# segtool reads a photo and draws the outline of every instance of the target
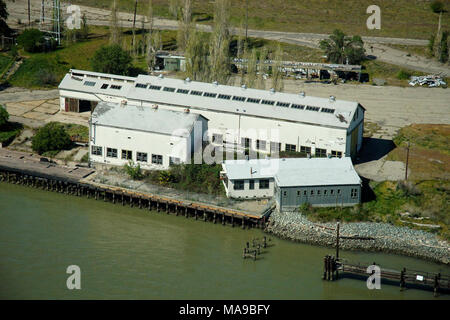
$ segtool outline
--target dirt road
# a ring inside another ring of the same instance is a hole
[[[428,40],[378,37],[362,37],[366,44],[367,53],[382,61],[411,69],[428,73],[440,73],[445,76],[450,76],[450,66],[442,64],[438,62],[414,55],[407,57],[407,53],[384,46],[388,44],[416,45],[423,46],[427,45]],[[257,30],[248,30],[248,36],[255,37],[295,44],[315,48],[317,48],[320,40],[328,37],[328,34],[299,33]],[[8,2],[8,10],[10,14],[8,18],[8,22],[11,26],[16,27],[19,18],[23,24],[28,22],[27,6],[28,0],[16,0],[14,3]],[[80,6],[81,12],[86,14],[88,24],[93,25],[109,25],[110,14],[110,10],[96,8],[85,6]],[[154,18],[154,28],[159,29],[174,30],[178,28],[178,22],[174,20]],[[33,0],[31,3],[31,20],[40,19],[41,1]],[[121,12],[119,18],[122,27],[132,27],[133,19],[133,14]],[[47,9],[46,16],[51,16],[51,1],[46,0],[45,5]],[[211,27],[206,25],[197,25],[197,28],[206,32],[211,32]],[[138,15],[136,25],[140,27],[144,16]],[[66,13],[67,9],[68,3],[62,3],[62,12]],[[238,29],[234,28],[231,32],[238,34]],[[368,50],[372,46],[374,50]]]

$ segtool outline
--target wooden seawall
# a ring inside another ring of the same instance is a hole
[[[98,185],[92,183],[80,182],[81,179],[70,177],[53,176],[34,171],[30,169],[25,170],[10,167],[0,164],[0,181],[28,186],[38,188],[49,191],[57,192],[80,197],[84,197],[111,202],[115,204],[127,205],[144,209],[184,216],[184,217],[198,219],[215,223],[222,223],[222,225],[239,226],[243,228],[264,228],[266,223],[266,217],[254,215],[227,208],[218,207],[201,203],[184,201],[166,197],[144,193],[137,192],[117,187]]]

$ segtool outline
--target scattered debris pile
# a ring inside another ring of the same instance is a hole
[[[426,85],[429,87],[435,87],[446,86],[447,84],[442,78],[441,76],[437,75],[428,75],[426,76],[411,76],[409,84],[412,86],[416,86],[418,84],[421,86]]]

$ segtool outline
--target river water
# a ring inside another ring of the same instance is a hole
[[[365,281],[350,279],[329,282],[321,280],[323,255],[333,253],[333,249],[294,243],[272,237],[272,246],[267,249],[258,261],[241,259],[242,250],[246,242],[264,235],[261,230],[247,230],[159,213],[83,198],[79,198],[0,182],[0,298],[5,299],[435,299],[431,292],[412,289],[400,292],[398,286],[382,284],[381,290],[368,290]],[[370,263],[375,262],[383,267],[399,269],[404,266],[417,270],[450,272],[449,267],[411,258],[386,254],[353,252],[345,252],[341,254],[346,259]],[[68,290],[65,283],[69,275],[65,272],[69,265],[78,265],[81,270],[81,290]],[[449,299],[448,295],[436,299]]]

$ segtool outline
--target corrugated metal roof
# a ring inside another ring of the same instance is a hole
[[[187,106],[193,108],[235,113],[239,114],[291,121],[310,123],[337,127],[348,128],[358,106],[357,102],[346,101],[337,99],[333,101],[330,99],[270,91],[216,84],[144,75],[139,75],[135,83],[147,84],[162,87],[158,90],[134,87],[130,88],[127,98],[139,101],[141,100],[164,104],[169,104]],[[261,101],[259,103],[245,102],[233,100],[233,96],[251,98]],[[191,90],[199,92],[218,94],[215,98],[190,94]],[[277,102],[300,105],[305,106],[303,110],[298,108],[277,106]],[[333,113],[307,110],[307,106],[323,108],[334,110]],[[180,93],[164,91],[164,87],[186,90],[190,93]],[[221,95],[231,96],[230,100],[217,98]],[[274,102],[273,106],[262,102]]]
[[[126,95],[130,88],[134,86],[134,82],[126,82],[114,80],[108,80],[103,78],[82,77],[67,73],[59,85],[58,89],[68,90],[89,93],[94,94],[102,94],[106,95],[122,97],[126,100]]]
[[[174,105],[185,107],[246,115],[274,119],[343,128],[348,128],[359,104],[355,102],[336,99],[330,99],[297,94],[285,93],[224,85],[144,75],[140,75],[136,78],[119,76],[78,70],[71,70],[71,74],[66,74],[59,87],[60,89],[80,91],[95,94],[104,94],[124,97],[134,103],[141,101],[146,101],[154,103]],[[112,84],[121,85],[120,90],[110,88]],[[175,92],[164,91],[164,87],[174,88]],[[86,81],[96,82],[93,86],[85,85]],[[75,76],[77,74],[85,74],[90,75],[82,78]],[[249,102],[247,98],[260,101],[257,103]],[[211,93],[216,97],[207,97],[204,93]],[[161,88],[157,90],[150,89],[150,85]],[[231,97],[228,99],[220,99],[219,95]],[[107,89],[101,89],[103,84],[108,84]],[[179,88],[185,93],[176,92]],[[110,80],[115,77],[120,80]],[[135,87],[140,85],[144,87]]]
[[[187,137],[191,131],[195,122],[202,115],[196,114],[159,109],[153,109],[153,108],[107,102],[100,102],[93,111],[91,120],[93,124],[111,127],[115,127],[132,130],[137,130],[177,136]]]
[[[232,180],[241,179],[254,179],[274,177],[280,187],[301,186],[341,185],[352,185],[361,184],[361,179],[355,171],[350,157],[342,158],[294,158],[272,159],[234,160],[225,160],[223,165],[228,178]]]

